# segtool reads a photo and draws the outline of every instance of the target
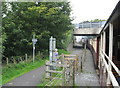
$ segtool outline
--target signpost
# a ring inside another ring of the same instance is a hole
[[[51,36],[49,43],[49,51],[50,55],[49,53],[49,59],[52,64],[53,58],[53,50],[57,49],[56,48],[56,39]]]
[[[49,59],[51,64],[52,62],[52,53],[53,55],[52,50],[53,52],[52,45],[53,45],[52,42],[53,37],[51,36],[49,43]]]
[[[35,59],[35,45],[37,41],[37,39],[35,39],[35,35],[34,33],[32,41],[33,43],[33,63]]]
[[[50,40],[49,41],[49,57],[50,63],[53,63],[53,50],[55,50],[56,46],[56,39],[51,36]],[[53,68],[53,66],[50,66],[50,70],[54,69]],[[51,72],[50,75],[51,76],[52,76]]]

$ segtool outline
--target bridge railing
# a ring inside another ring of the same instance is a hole
[[[79,28],[102,28],[104,26],[105,22],[106,21],[102,21],[100,22],[93,22],[81,23],[79,24]]]

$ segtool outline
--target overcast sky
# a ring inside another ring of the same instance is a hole
[[[110,15],[115,7],[119,0],[68,0],[71,2],[72,10],[73,10],[72,13],[74,14],[70,15],[73,17],[74,15],[75,20],[71,23],[77,23],[88,20],[99,19],[103,19],[107,20]]]

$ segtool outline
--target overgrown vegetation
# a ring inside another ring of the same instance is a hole
[[[21,76],[21,75],[30,71],[43,65],[44,65],[46,60],[48,60],[48,57],[45,58],[47,59],[42,59],[40,58],[34,61],[34,63],[30,61],[31,62],[21,62],[17,64],[11,64],[3,67],[2,76],[2,84],[4,84],[13,79],[19,76]]]

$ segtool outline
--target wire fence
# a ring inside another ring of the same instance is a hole
[[[13,64],[16,64],[22,62],[29,62],[33,61],[33,56],[26,54],[22,56],[13,56],[8,58],[8,57],[3,56],[2,63],[3,67],[5,65]],[[36,56],[35,60],[36,60],[40,58],[44,58],[42,53],[39,52]]]

